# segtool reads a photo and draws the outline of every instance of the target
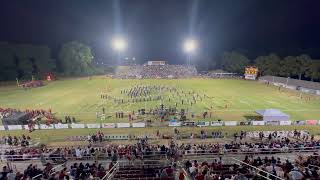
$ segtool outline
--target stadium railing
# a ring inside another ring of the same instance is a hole
[[[256,167],[242,161],[235,158],[231,158],[234,160],[239,163],[236,164],[243,164],[250,167],[251,168],[256,169],[254,170],[258,170],[257,176],[258,175],[264,178],[269,180],[269,179],[271,180],[271,178],[261,175],[259,172],[263,172],[267,174],[268,175],[273,177],[273,179],[284,180],[286,179],[281,179],[283,178],[277,176],[273,174],[268,172]]]
[[[116,162],[114,166],[108,171],[106,173],[104,177],[100,179],[103,180],[107,180],[112,179],[113,175],[119,170],[119,162]]]
[[[62,167],[64,168],[65,166],[65,164],[60,164],[54,167],[50,170],[49,174],[52,175],[58,172],[60,170],[56,170]],[[42,173],[39,174],[31,178],[32,180],[41,178],[43,175]]]
[[[39,174],[31,178],[33,180],[41,178],[43,176],[42,172],[41,174]]]
[[[167,159],[162,159],[164,160],[147,160],[135,161],[134,164],[132,162],[128,161],[117,161],[117,162],[119,165],[118,169],[120,171],[122,167],[126,168],[128,166],[132,166],[140,168],[146,167],[156,169],[167,167],[172,164],[170,163],[172,162]],[[145,179],[146,178],[136,177],[133,176],[137,175],[141,175],[140,173],[138,174],[132,174],[122,173],[118,176],[123,177],[130,177],[130,179],[137,179],[137,180],[141,179]],[[157,179],[159,178],[153,177],[148,177],[148,179]],[[110,176],[111,180],[112,178],[115,174],[116,173],[112,173],[114,174]],[[171,176],[170,177],[171,179]]]
[[[180,150],[180,155],[186,157],[198,156],[227,155],[244,155],[267,154],[273,154],[290,153],[294,152],[301,153],[312,153],[320,150],[320,146],[310,147],[290,148],[284,149],[280,148],[268,149],[260,148],[244,150],[245,149],[231,149],[223,150],[219,149],[209,150]],[[44,154],[22,155],[1,155],[1,160],[16,161],[41,160],[42,157],[45,160],[94,160],[113,159],[106,153],[101,153],[98,155],[82,155],[81,157],[71,156],[66,156],[57,154]],[[166,152],[151,151],[146,154],[140,154],[137,158],[144,159],[157,159],[155,158],[162,159],[167,159],[173,157]],[[124,159],[127,157],[124,155],[120,156],[117,158]]]

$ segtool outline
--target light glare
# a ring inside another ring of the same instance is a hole
[[[114,50],[118,51],[122,51],[125,50],[127,45],[125,40],[124,39],[120,37],[117,37],[112,40],[112,45],[114,49]]]
[[[184,51],[187,53],[191,53],[195,51],[197,47],[197,43],[196,41],[192,39],[189,39],[185,41],[184,46]]]

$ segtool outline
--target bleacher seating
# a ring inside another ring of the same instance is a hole
[[[170,179],[174,180],[174,172],[172,167],[167,165],[159,162],[154,162],[150,164],[150,161],[148,164],[144,163],[143,165],[136,165],[138,164],[132,165],[128,165],[120,166],[119,168],[113,177],[113,179],[132,179],[155,180],[159,179],[160,180],[161,175],[163,171],[166,171],[166,175],[167,175],[165,179],[172,180]]]
[[[142,78],[146,79],[153,78],[185,78],[192,77],[197,75],[197,71],[195,67],[194,66],[174,65],[135,65],[133,66],[119,66],[116,71],[116,77],[121,78]]]

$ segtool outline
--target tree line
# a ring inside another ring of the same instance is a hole
[[[90,47],[80,42],[73,41],[64,43],[57,54],[56,58],[53,58],[51,50],[48,46],[21,44],[15,44],[0,42],[0,81],[5,81],[19,79],[29,79],[33,76],[40,79],[43,79],[46,73],[53,73],[65,76],[72,76],[100,74],[105,70],[95,66],[93,62],[94,56]],[[254,59],[250,59],[243,54],[235,51],[225,52],[216,60],[198,61],[198,66],[201,71],[202,69],[209,70],[220,69],[231,72],[243,74],[246,66],[251,65],[257,66],[259,69],[259,75],[269,75],[311,80],[312,81],[320,81],[320,60],[312,59],[308,54],[302,54],[298,56],[291,56],[281,57],[274,53],[268,54],[270,55],[259,56]]]
[[[298,56],[287,56],[283,58],[274,53],[267,55],[263,56],[259,56],[254,59],[249,60],[245,55],[235,51],[227,52],[223,53],[221,57],[217,60],[214,69],[222,69],[226,71],[236,73],[243,74],[246,66],[252,65],[258,67],[260,76],[269,75],[276,76],[289,77],[299,79],[304,79],[314,81],[320,81],[320,60],[312,59],[308,54],[302,54]]]
[[[5,81],[17,79],[28,79],[30,80],[33,75],[36,78],[43,79],[47,73],[57,73],[60,75],[68,76],[89,75],[95,73],[96,69],[92,62],[93,58],[93,54],[90,47],[80,42],[73,41],[64,44],[60,49],[58,54],[58,58],[53,58],[52,54],[51,49],[47,46],[24,44],[12,44],[4,42],[0,43],[0,81]]]

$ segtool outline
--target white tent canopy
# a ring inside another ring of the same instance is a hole
[[[263,110],[257,110],[256,113],[262,116],[264,121],[268,122],[271,121],[287,121],[291,118],[290,117],[288,114],[284,113],[281,111],[277,109],[267,109]]]

